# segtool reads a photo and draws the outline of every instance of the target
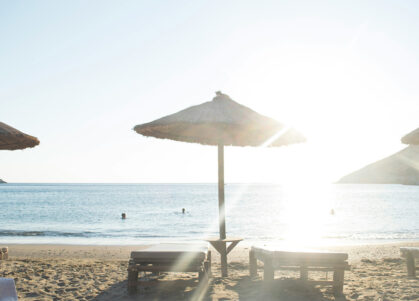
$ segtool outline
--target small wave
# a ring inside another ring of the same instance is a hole
[[[183,236],[177,235],[160,235],[144,234],[138,234],[133,236],[136,238],[174,238],[181,237]]]
[[[15,231],[11,230],[9,231],[0,231],[0,236],[45,236],[43,231]]]
[[[322,236],[321,238],[326,239],[345,239],[351,236],[345,235],[324,235],[326,236]]]
[[[32,236],[53,237],[89,237],[96,236],[96,233],[92,232],[72,232],[50,231],[31,231],[11,230],[0,230],[0,237],[4,237],[6,236],[8,237],[12,236],[25,237]]]
[[[341,240],[341,239],[345,240],[349,239],[350,240],[378,240],[376,241],[385,240],[392,240],[407,239],[411,239],[415,240],[419,238],[418,232],[395,232],[381,233],[377,233],[371,232],[373,233],[352,233],[337,235],[326,235],[321,237],[324,239],[337,239]]]
[[[105,232],[93,232],[89,231],[79,232],[48,231],[33,231],[11,230],[0,230],[0,237],[61,237],[92,238],[144,238],[148,239],[165,238],[170,238],[183,237],[179,235],[168,235],[150,234],[140,233],[142,234],[134,233],[123,234],[115,231],[117,233]]]

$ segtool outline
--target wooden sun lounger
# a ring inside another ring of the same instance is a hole
[[[335,294],[343,294],[344,275],[344,271],[349,269],[350,267],[347,261],[349,255],[345,253],[333,253],[325,251],[297,250],[292,250],[282,249],[274,246],[268,247],[257,247],[253,246],[250,251],[249,256],[249,267],[251,276],[257,276],[257,260],[264,262],[264,273],[263,280],[268,283],[274,279],[274,270],[293,270],[300,271],[300,281],[308,281],[308,273],[310,271],[333,271],[333,281],[309,281],[311,283],[318,285],[332,285]]]
[[[8,278],[0,278],[0,301],[17,301],[18,299],[14,279]]]
[[[412,278],[416,277],[416,270],[419,270],[419,267],[415,267],[415,258],[419,260],[419,247],[401,247],[400,250],[402,258],[406,258],[408,277],[412,277]]]
[[[209,251],[207,245],[197,244],[163,243],[161,244],[151,245],[139,251],[135,251],[131,252],[131,259],[129,260],[128,271],[128,291],[132,293],[137,290],[138,272],[198,272],[199,278],[201,280],[208,280],[211,272],[211,251]]]

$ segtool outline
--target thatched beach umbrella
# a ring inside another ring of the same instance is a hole
[[[133,130],[142,135],[164,139],[218,146],[218,186],[219,208],[219,226],[220,236],[219,243],[211,242],[221,255],[223,277],[227,275],[227,254],[237,242],[226,239],[224,195],[224,146],[259,146],[263,145],[272,146],[279,146],[302,142],[306,139],[299,133],[268,117],[261,115],[250,109],[234,101],[227,95],[218,92],[213,100],[199,105],[190,107],[174,114],[166,116],[151,122],[135,126]],[[235,244],[226,250],[226,242],[231,242]]]
[[[39,144],[39,140],[35,137],[25,134],[14,128],[4,123],[0,122],[0,150],[13,150],[24,149],[29,147],[33,147]]]
[[[401,143],[412,145],[419,145],[419,128],[409,133],[402,137],[401,141],[403,142]]]

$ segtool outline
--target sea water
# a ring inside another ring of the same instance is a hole
[[[140,244],[153,242],[190,241],[218,235],[218,184],[5,184],[0,186],[0,243],[103,244]],[[419,240],[419,186],[385,185],[302,185],[286,186],[271,184],[229,184],[225,186],[226,198],[226,224],[228,236],[242,236],[247,242],[268,241],[290,241],[323,242],[337,244],[372,243]],[[121,213],[126,213],[127,219],[121,219]]]

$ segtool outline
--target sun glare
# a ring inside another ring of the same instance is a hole
[[[325,235],[327,225],[332,217],[333,202],[329,185],[310,185],[290,184],[283,187],[283,206],[282,210],[284,210],[283,216],[286,226],[285,233],[281,233],[287,243],[300,246],[313,246],[322,244],[322,240]]]

